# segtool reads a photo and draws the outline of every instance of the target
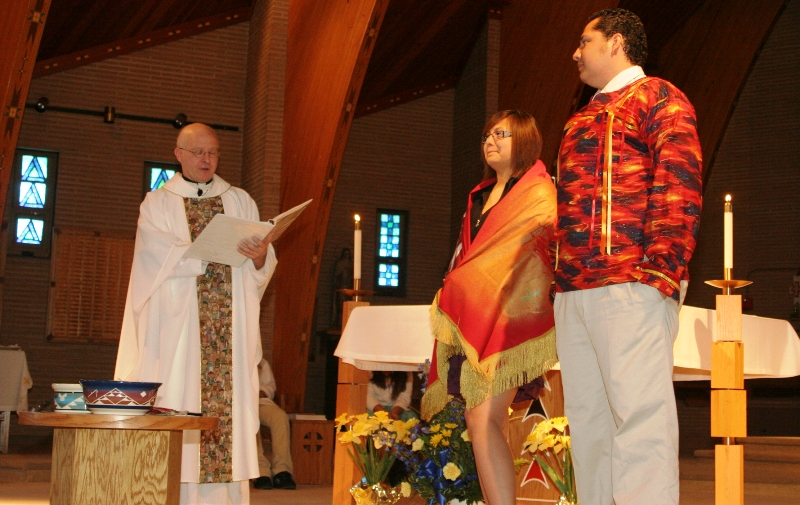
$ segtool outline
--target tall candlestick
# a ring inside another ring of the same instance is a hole
[[[354,280],[361,280],[361,260],[362,238],[362,234],[360,222],[360,217],[357,213],[354,217],[355,221],[354,242],[354,264],[353,268],[354,276]],[[359,282],[354,284],[361,284]]]
[[[731,195],[726,195],[724,207],[724,267],[726,275],[728,274],[733,267],[733,216],[731,199]]]

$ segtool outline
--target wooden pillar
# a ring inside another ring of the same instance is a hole
[[[741,339],[742,334],[741,317],[741,295],[717,295],[716,308],[716,331],[712,345],[711,388],[711,437],[723,437],[725,444],[715,446],[715,505],[744,505],[744,460],[743,445],[733,445],[735,437],[747,437],[746,391],[744,389],[744,351]]]
[[[337,416],[346,413],[353,415],[366,412],[366,401],[367,387],[370,377],[370,372],[358,369],[352,365],[342,362],[340,357],[337,390],[336,412]],[[349,456],[346,447],[338,442],[338,433],[335,443],[333,495],[332,505],[350,505],[353,500],[349,492],[350,488],[362,479],[361,472]],[[342,332],[346,326],[347,321],[353,309],[359,306],[368,306],[369,302],[360,302],[348,301],[343,303],[342,318]]]

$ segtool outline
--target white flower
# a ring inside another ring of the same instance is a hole
[[[402,496],[407,498],[411,496],[412,489],[410,484],[407,482],[402,482],[400,486],[401,486],[401,492]]]

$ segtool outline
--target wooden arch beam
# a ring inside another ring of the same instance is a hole
[[[389,0],[293,0],[290,4],[287,50],[286,86],[282,143],[281,209],[285,210],[310,198],[315,199],[277,244],[279,264],[276,274],[275,327],[273,341],[273,360],[278,390],[287,396],[287,409],[301,412],[304,404],[305,380],[309,342],[314,332],[314,310],[320,259],[323,249],[334,191],[341,162],[364,76]]]
[[[33,68],[50,5],[50,0],[4,0],[0,5],[0,20],[5,30],[0,41],[0,91],[2,95],[2,116],[0,116],[0,131],[2,135],[0,142],[0,216],[4,215],[5,206],[13,161],[26,101],[33,72]]]

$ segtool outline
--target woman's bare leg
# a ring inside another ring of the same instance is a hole
[[[485,501],[489,505],[516,505],[515,491],[515,475],[512,455],[507,441],[508,423],[508,410],[516,394],[516,389],[512,389],[499,395],[488,399],[472,409],[466,411],[465,417],[474,452],[478,474]]]

